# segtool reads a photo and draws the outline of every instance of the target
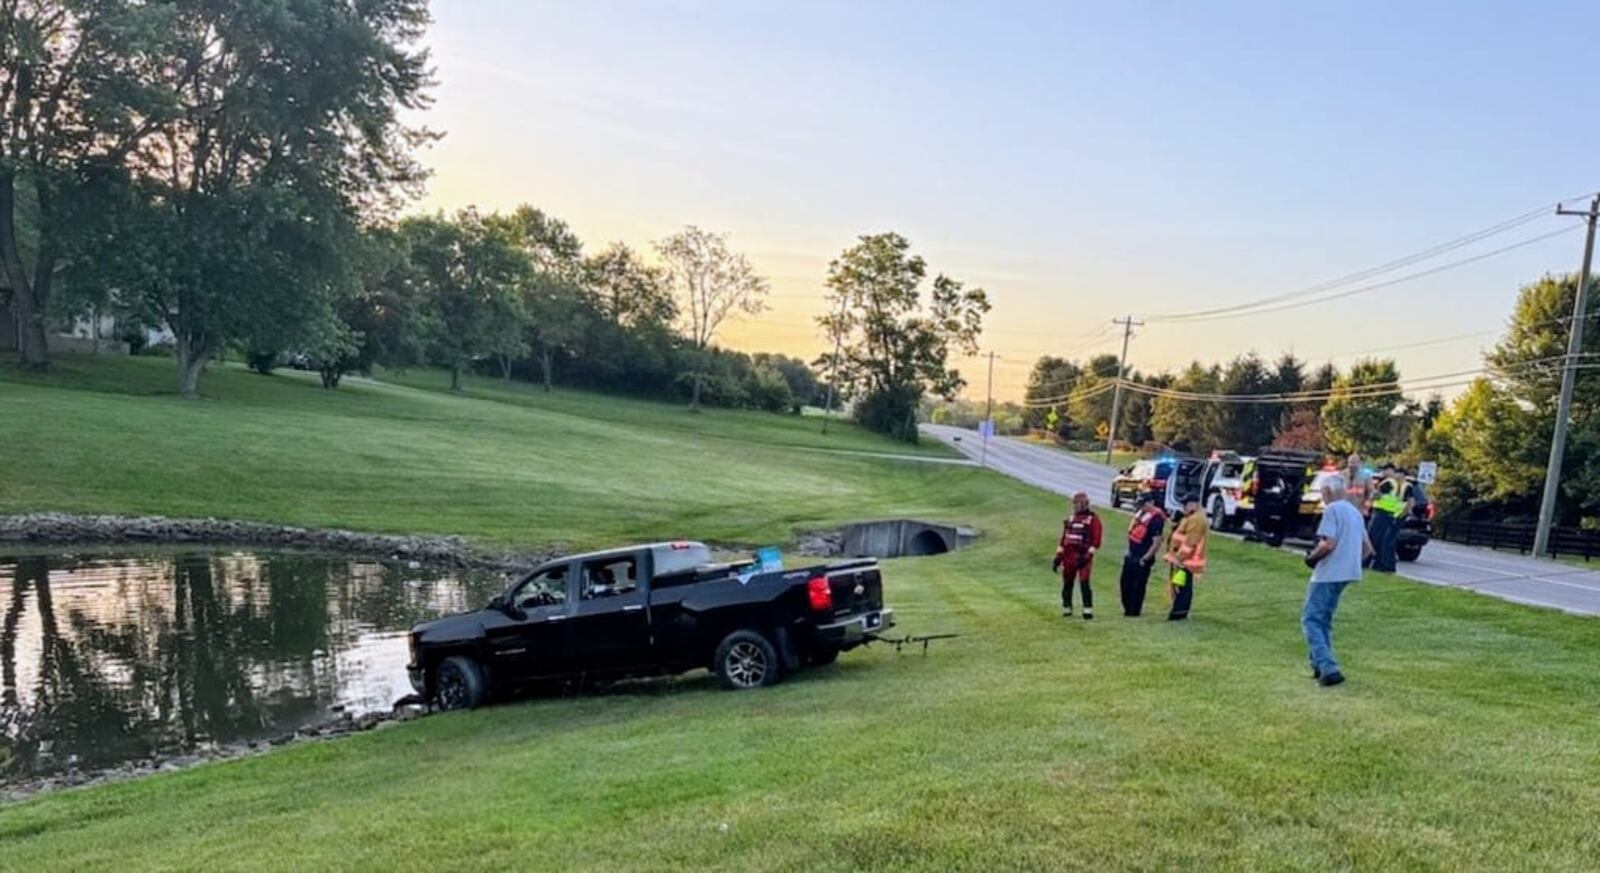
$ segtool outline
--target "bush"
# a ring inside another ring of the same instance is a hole
[[[257,349],[247,350],[245,357],[247,365],[250,369],[261,375],[270,375],[278,364],[280,356],[277,351],[265,351]]]
[[[901,386],[893,388],[881,389],[864,394],[856,403],[852,413],[856,422],[866,428],[912,444],[918,442],[917,413],[922,393],[917,386]]]
[[[770,412],[784,412],[797,409],[797,404],[788,382],[782,374],[770,366],[757,366],[750,371],[746,380],[745,391],[749,404],[757,409]]]

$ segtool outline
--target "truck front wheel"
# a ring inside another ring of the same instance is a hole
[[[780,661],[775,647],[763,634],[750,630],[738,630],[725,637],[717,648],[713,662],[713,670],[726,688],[734,690],[743,690],[774,685],[780,680]]]
[[[452,656],[442,661],[435,669],[433,681],[433,700],[441,711],[466,710],[478,707],[487,698],[487,683],[482,670],[473,659],[463,656]]]

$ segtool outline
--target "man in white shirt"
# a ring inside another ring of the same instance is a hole
[[[1312,573],[1302,617],[1302,626],[1307,643],[1313,676],[1324,688],[1341,684],[1345,679],[1333,655],[1331,640],[1332,622],[1344,589],[1350,584],[1361,581],[1363,561],[1373,550],[1361,513],[1348,499],[1348,484],[1341,474],[1326,476],[1321,486],[1324,511],[1317,532],[1318,542],[1304,560]]]

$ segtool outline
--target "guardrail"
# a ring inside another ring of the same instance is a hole
[[[1472,546],[1485,546],[1497,550],[1516,550],[1524,554],[1532,552],[1535,530],[1534,525],[1510,525],[1497,522],[1458,520],[1435,521],[1435,536],[1440,539]],[[1581,556],[1586,562],[1600,555],[1600,531],[1574,528],[1552,528],[1550,540],[1551,557],[1564,555]]]

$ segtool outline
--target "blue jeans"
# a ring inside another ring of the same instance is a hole
[[[1334,658],[1331,640],[1332,622],[1343,592],[1350,582],[1310,583],[1302,617],[1302,626],[1308,647],[1311,666],[1323,676],[1339,672],[1339,667]]]

